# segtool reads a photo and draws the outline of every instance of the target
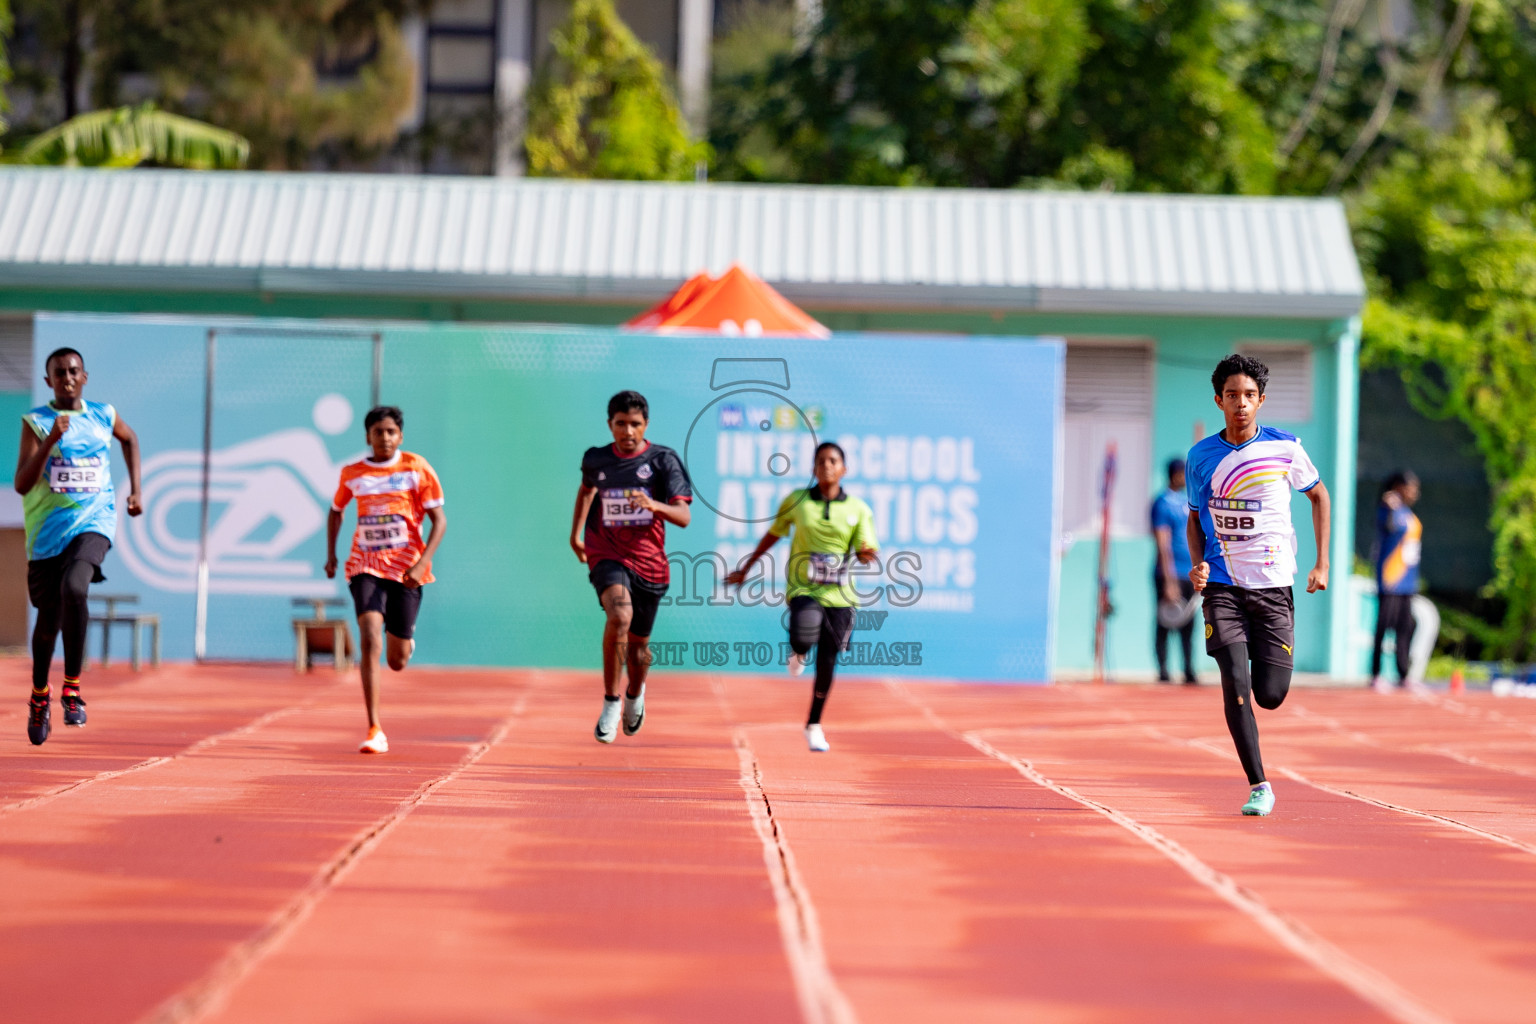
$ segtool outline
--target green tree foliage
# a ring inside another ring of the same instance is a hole
[[[1429,416],[1462,419],[1477,439],[1493,494],[1494,566],[1488,592],[1504,599],[1507,612],[1501,628],[1484,636],[1493,656],[1522,659],[1536,654],[1536,388],[1536,193],[1529,165],[1515,155],[1514,143],[1490,103],[1470,107],[1452,134],[1426,138],[1418,149],[1400,151],[1353,206],[1356,235],[1375,295],[1366,310],[1362,358],[1365,366],[1397,368],[1417,409]]]
[[[751,131],[740,124],[745,102],[714,122],[722,175],[750,176],[755,166],[735,155],[741,139],[767,133],[795,180],[887,184],[918,183],[1004,187],[1046,179],[1157,190],[1259,191],[1272,184],[1272,139],[1259,109],[1221,65],[1220,40],[1232,4],[1214,0],[940,0],[920,5],[894,0],[826,0],[806,43],[748,68],[728,84],[738,92],[758,92]]]
[[[529,99],[529,121],[525,144],[531,175],[615,179],[681,180],[693,177],[696,162],[707,157],[707,147],[691,139],[663,66],[620,20],[610,0],[574,0],[568,20],[552,35],[554,53],[541,70]]]
[[[45,121],[15,127],[31,135],[44,130],[70,114],[75,82],[88,81],[93,106],[116,107],[148,97],[165,110],[215,123],[250,140],[253,165],[271,168],[303,166],[323,149],[360,154],[375,152],[396,140],[401,118],[415,100],[415,62],[400,33],[399,20],[423,6],[424,0],[222,0],[217,4],[194,0],[16,0],[18,13],[30,26],[41,50],[37,62],[25,70],[25,85],[47,101],[37,107]]]
[[[12,16],[8,0],[0,0],[0,135],[4,135],[7,125],[4,115],[8,109],[5,88],[11,77],[11,71],[7,53],[6,42],[12,31]]]
[[[33,138],[8,158],[15,163],[62,166],[134,167],[146,162],[190,169],[233,169],[245,166],[250,150],[248,141],[234,133],[145,104],[138,107],[113,108],[81,114]]]

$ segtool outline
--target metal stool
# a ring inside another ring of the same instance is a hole
[[[142,636],[146,626],[150,633],[150,662],[152,667],[158,667],[160,660],[160,618],[158,613],[137,613],[120,614],[117,609],[118,604],[135,604],[138,600],[138,595],[123,595],[91,594],[88,599],[103,601],[107,607],[104,615],[90,615],[88,623],[100,623],[102,627],[102,644],[99,664],[106,668],[110,662],[110,632],[113,625],[124,624],[131,626],[131,645],[130,662],[133,672],[141,670]]]

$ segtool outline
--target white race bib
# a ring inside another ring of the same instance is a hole
[[[107,469],[104,459],[98,456],[79,458],[50,457],[48,464],[49,488],[56,493],[96,493],[102,491],[106,478]]]
[[[394,514],[389,515],[359,516],[356,534],[356,542],[359,550],[368,552],[404,548],[410,543],[408,523],[404,516]]]
[[[841,585],[846,581],[848,569],[847,556],[840,554],[810,553],[807,565],[807,578],[810,583]]]
[[[638,491],[650,497],[649,488],[631,488],[633,489],[613,488],[603,489],[600,493],[602,526],[610,528],[617,527],[634,527],[647,525],[653,522],[654,516],[651,511],[634,505],[627,496],[630,491]]]
[[[1228,542],[1252,540],[1257,534],[1259,516],[1263,508],[1262,502],[1255,500],[1220,498],[1211,498],[1209,504],[1210,514],[1218,539]]]

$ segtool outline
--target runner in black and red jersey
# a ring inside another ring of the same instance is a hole
[[[628,389],[613,396],[608,403],[608,423],[614,443],[588,449],[582,460],[582,480],[576,498],[570,543],[578,559],[589,566],[589,578],[608,617],[603,639],[604,706],[594,731],[598,742],[613,743],[620,723],[621,676],[627,667],[628,685],[623,691],[622,724],[625,735],[633,735],[643,724],[645,680],[652,657],[649,641],[659,604],[669,585],[669,567],[665,551],[665,523],[686,527],[691,519],[692,484],[676,451],[647,441],[648,404],[641,394]]]

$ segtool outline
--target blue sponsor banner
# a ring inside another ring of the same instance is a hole
[[[1048,679],[1054,611],[1063,345],[1053,340],[836,335],[831,340],[645,336],[605,329],[391,324],[342,329],[333,323],[43,315],[37,322],[36,359],[65,344],[83,352],[91,376],[87,397],[114,403],[143,443],[145,516],[121,520],[102,591],[138,593],[143,608],[161,613],[167,657],[191,657],[197,573],[207,335],[216,326],[209,551],[209,656],[269,659],[291,658],[293,598],[346,598],[344,582],[323,575],[325,520],[341,465],[365,452],[362,421],[370,398],[374,331],[383,337],[382,401],[405,409],[405,447],[428,458],[443,479],[449,528],[418,623],[419,660],[440,664],[597,666],[603,613],[567,541],[583,450],[610,441],[604,417],[608,396],[626,387],[644,393],[651,405],[650,440],[677,449],[695,482],[692,524],[667,531],[673,581],[652,637],[659,668],[776,671],[785,656],[783,569],[787,541],[770,552],[771,571],[738,592],[722,580],[759,541],[784,494],[809,482],[814,445],[832,439],[848,452],[846,487],[873,507],[881,557],[855,578],[862,599],[846,672],[1007,681]],[[349,507],[338,552],[343,560],[356,513]],[[116,451],[116,486],[125,495],[126,480]]]

